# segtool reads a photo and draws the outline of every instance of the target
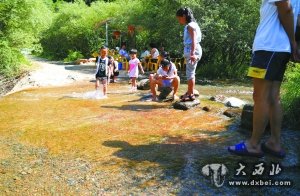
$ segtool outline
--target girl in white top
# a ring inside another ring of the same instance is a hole
[[[136,49],[132,49],[130,52],[131,61],[130,59],[129,64],[129,69],[128,73],[132,83],[132,90],[135,91],[137,90],[136,78],[138,78],[139,71],[139,67],[141,70],[143,75],[144,73],[144,71],[142,65],[141,67],[141,62],[139,60],[136,56],[137,55],[137,51]]]
[[[180,24],[185,25],[184,30],[184,56],[186,60],[187,64],[186,65],[186,74],[188,82],[188,90],[185,95],[181,96],[181,101],[193,101],[195,98],[194,91],[193,93],[195,86],[195,78],[196,68],[199,60],[201,59],[202,55],[202,49],[200,45],[201,37],[202,37],[200,28],[196,21],[190,8],[185,7],[179,9],[176,14],[177,19]]]

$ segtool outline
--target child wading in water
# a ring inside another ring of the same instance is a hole
[[[107,47],[103,46],[100,49],[99,54],[96,58],[96,72],[95,74],[96,80],[95,87],[97,91],[101,82],[103,86],[103,95],[106,96],[107,89],[107,85],[109,69],[110,61],[107,56],[108,52],[108,51]]]
[[[129,76],[131,80],[132,87],[131,89],[132,91],[136,91],[137,89],[136,79],[138,78],[139,71],[139,67],[144,75],[144,71],[142,65],[141,67],[141,62],[139,60],[136,56],[137,55],[137,51],[136,49],[132,49],[131,51],[130,49],[130,54],[131,60],[129,62]]]
[[[196,21],[190,8],[184,7],[186,8],[181,8],[177,11],[176,16],[180,24],[185,25],[184,30],[184,56],[186,59],[186,73],[188,84],[188,89],[186,93],[186,94],[181,96],[181,101],[191,101],[195,100],[194,90],[195,86],[195,74],[198,61],[201,59],[202,53],[202,49],[200,45],[201,37],[201,31],[199,26]]]

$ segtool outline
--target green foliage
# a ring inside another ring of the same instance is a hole
[[[285,76],[286,76],[286,80],[283,84],[284,93],[283,94],[282,101],[285,111],[285,121],[288,125],[298,129],[299,131],[300,129],[300,120],[299,122],[300,116],[300,64],[295,64],[295,66],[294,67],[290,66],[289,67]]]
[[[136,42],[137,48],[141,49],[153,42],[159,47],[164,46],[166,50],[170,52],[173,57],[181,57],[183,52],[182,35],[183,37],[183,26],[180,26],[176,19],[175,14],[178,9],[183,6],[187,6],[191,8],[197,21],[199,24],[203,34],[203,39],[201,43],[203,50],[203,56],[200,64],[204,66],[198,69],[198,73],[201,77],[214,78],[244,78],[247,67],[250,61],[250,56],[252,44],[256,28],[259,21],[259,9],[260,1],[256,0],[229,0],[225,1],[219,0],[196,0],[192,1],[188,0],[184,1],[174,0],[173,1],[167,0],[161,1],[158,5],[156,1],[142,0],[141,2],[132,13],[129,21],[136,26],[141,27],[142,31],[137,31]]]
[[[109,47],[113,48],[120,45],[121,42],[127,42],[127,49],[134,48],[141,50],[149,46],[150,43],[154,43],[159,47],[164,46],[166,50],[170,52],[172,57],[182,57],[183,45],[182,41],[183,27],[178,22],[175,15],[177,10],[183,6],[190,6],[203,32],[203,40],[201,44],[203,48],[203,56],[200,64],[204,66],[198,69],[198,73],[201,77],[216,78],[243,78],[248,64],[250,60],[250,53],[255,32],[259,19],[259,0],[229,0],[225,1],[219,0],[185,0],[163,0],[158,2],[153,0],[134,0],[130,1],[126,0],[117,0],[117,1],[106,3],[102,1],[93,2],[90,7],[86,6],[84,1],[76,1],[76,3],[70,3],[62,2],[55,4],[57,12],[55,19],[50,28],[45,34],[41,42],[46,55],[55,58],[63,59],[67,56],[69,50],[80,51],[85,57],[89,57],[93,51],[105,43],[105,22],[108,21],[109,43]],[[122,31],[121,40],[116,40],[112,39],[112,30]],[[132,24],[135,28],[135,32],[134,36],[129,36],[127,27]]]
[[[89,7],[82,1],[78,1],[72,4],[63,2],[56,4],[56,12],[54,21],[49,29],[45,34],[41,41],[44,51],[44,55],[52,58],[61,59],[65,58],[68,54],[68,50],[79,51],[86,57],[89,57],[93,52],[98,50],[98,48],[105,44],[105,34],[106,36],[105,25],[107,21],[110,30],[109,38],[111,38],[111,30],[120,27],[123,29],[127,28],[123,21],[126,20],[126,11],[130,9],[135,3],[127,3],[123,1],[116,3],[106,3],[101,1],[93,3],[91,7]]]
[[[74,51],[70,50],[68,55],[67,58],[64,59],[64,62],[72,62],[78,60],[76,59],[80,59],[84,57],[80,52],[76,51]]]
[[[16,49],[9,47],[9,45],[7,41],[0,41],[0,74],[2,75],[9,76],[9,77],[18,72],[18,59],[15,57],[20,54],[19,53]]]
[[[254,36],[259,20],[259,9],[260,1],[246,0],[229,0],[225,1],[219,0],[213,0],[203,1],[201,0],[191,5],[202,30],[203,36],[203,40],[201,44],[203,49],[203,55],[201,63],[203,66],[197,70],[202,77],[215,78],[241,78],[245,77],[245,71],[250,61],[250,55]]]
[[[51,23],[51,12],[50,8],[47,4],[46,0],[2,0],[0,3],[0,52],[1,58],[0,62],[1,74],[8,76],[12,76],[16,74],[20,71],[20,64],[24,62],[24,58],[20,52],[22,48],[38,48],[39,46],[38,42],[41,35],[41,31],[45,30],[50,21]]]

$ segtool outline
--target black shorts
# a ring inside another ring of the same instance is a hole
[[[96,80],[102,81],[100,82],[107,81],[108,79],[107,75],[106,77],[101,77],[97,75],[96,76]]]
[[[249,77],[256,78],[264,79],[272,81],[282,81],[286,68],[287,63],[289,62],[290,56],[291,54],[287,52],[274,52],[259,50],[261,51],[255,51],[252,56],[252,61],[247,74]]]
[[[119,76],[119,71],[114,71],[114,76]]]

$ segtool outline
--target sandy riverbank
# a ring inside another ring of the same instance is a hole
[[[28,74],[19,80],[14,86],[11,91],[9,91],[6,95],[14,93],[23,90],[31,88],[41,87],[54,86],[61,86],[73,83],[74,82],[79,81],[92,80],[94,71],[94,64],[75,65],[65,64],[63,62],[53,61],[49,61],[38,57],[28,56],[29,59],[34,66],[34,70],[28,72]]]

